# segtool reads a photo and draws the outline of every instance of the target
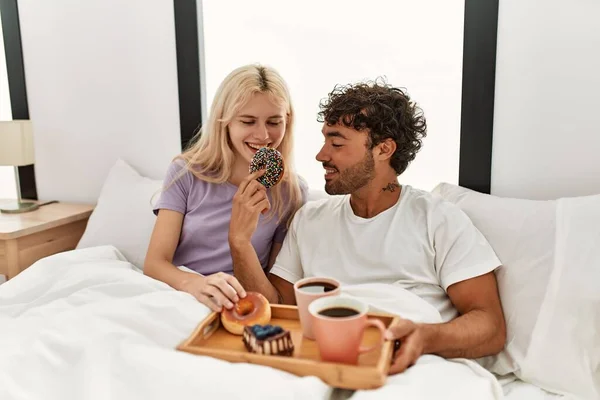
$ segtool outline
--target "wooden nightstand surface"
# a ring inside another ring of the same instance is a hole
[[[30,212],[19,214],[8,214],[0,213],[0,240],[12,239],[28,235],[76,221],[89,218],[94,208],[93,205],[74,204],[62,203],[53,203],[41,207],[37,210]]]
[[[94,208],[92,205],[61,203],[52,203],[41,207],[34,211],[18,214],[10,214],[0,213],[0,274],[6,275],[10,279],[39,259],[54,254],[75,248],[85,229],[87,222]]]

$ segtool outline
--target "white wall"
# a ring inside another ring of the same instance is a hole
[[[2,24],[0,22],[0,121],[5,120],[12,120],[11,102],[10,101],[6,63],[4,48],[2,28]],[[11,199],[17,197],[16,189],[16,185],[14,177],[14,168],[9,166],[0,166],[0,199]]]
[[[500,2],[498,36],[492,182],[492,193],[497,195],[537,199],[550,199],[559,197],[600,193],[600,24],[600,2],[588,0],[505,0]]]
[[[20,0],[19,10],[30,116],[34,127],[36,159],[35,171],[39,198],[44,200],[53,199],[78,202],[95,202],[106,174],[117,158],[122,157],[141,173],[152,178],[161,178],[171,159],[180,151],[180,141],[173,0],[148,1],[144,0],[92,0],[80,1],[58,0]]]
[[[429,190],[441,181],[456,183],[458,179],[463,42],[464,0],[400,0],[396,1],[372,0],[366,3],[362,0],[311,0],[299,1],[261,0],[203,1],[207,105],[211,103],[218,85],[231,70],[243,64],[259,62],[275,67],[289,84],[297,114],[295,149],[295,161],[299,172],[313,188],[322,188],[324,184],[322,165],[314,159],[323,142],[320,124],[316,122],[319,101],[331,91],[335,84],[346,84],[385,75],[390,83],[407,88],[408,92],[423,109],[428,122],[428,136],[415,161],[401,178],[402,182]]]

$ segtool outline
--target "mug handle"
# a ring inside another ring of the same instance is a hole
[[[367,327],[372,326],[378,328],[380,332],[380,337],[379,342],[369,347],[360,346],[359,351],[360,354],[374,350],[376,347],[380,347],[383,344],[386,328],[382,321],[378,319],[368,319],[365,324],[365,331]]]

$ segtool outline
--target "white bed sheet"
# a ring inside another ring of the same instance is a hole
[[[424,356],[406,373],[390,377],[384,387],[376,390],[355,392],[334,390],[315,377],[299,377],[271,368],[247,364],[236,364],[173,350],[210,311],[191,296],[145,276],[124,258],[113,246],[103,246],[59,254],[40,261],[0,287],[0,399],[63,400],[78,399],[162,399],[170,396],[179,399],[217,398],[230,399],[324,399],[337,398],[418,400],[432,398],[457,399],[501,399],[503,390],[512,399],[533,399],[531,389],[516,382],[508,383],[503,388],[491,374],[467,361],[448,361],[436,356]],[[419,311],[416,301],[411,307],[407,312]],[[354,293],[363,297],[369,291]]]
[[[524,382],[511,374],[509,376],[500,378],[499,381],[501,383],[504,395],[506,400],[567,400],[567,397],[557,394],[550,393],[532,384]],[[568,400],[574,400],[573,398]]]

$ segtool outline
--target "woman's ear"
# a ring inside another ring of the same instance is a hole
[[[377,145],[378,149],[377,155],[379,160],[387,160],[392,157],[397,148],[396,143],[393,139],[389,138],[382,141],[378,146]]]

